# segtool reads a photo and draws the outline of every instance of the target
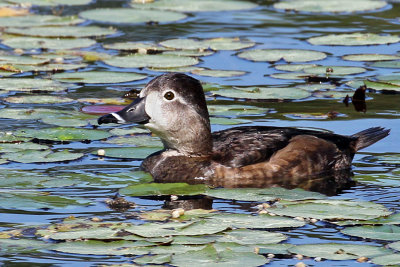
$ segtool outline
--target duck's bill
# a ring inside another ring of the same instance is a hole
[[[123,109],[117,112],[110,113],[103,116],[98,119],[98,124],[113,123],[133,123],[146,124],[150,118],[147,114],[145,110],[145,97],[143,98],[138,98],[134,100],[131,104],[127,106]]]

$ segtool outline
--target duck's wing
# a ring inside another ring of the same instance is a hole
[[[252,126],[245,126],[243,127],[237,127],[226,130],[213,133],[213,138],[214,144],[213,148],[215,157],[215,160],[226,166],[233,167],[239,167],[260,162],[267,161],[273,154],[287,146],[292,138],[299,135],[312,135],[323,139],[333,143],[337,146],[339,150],[349,150],[351,155],[353,144],[358,138],[339,135],[328,132],[316,131],[312,130],[284,127]]]

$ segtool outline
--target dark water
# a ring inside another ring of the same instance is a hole
[[[326,52],[330,55],[324,60],[312,63],[327,65],[365,66],[368,71],[361,74],[346,76],[343,81],[362,80],[398,71],[394,69],[369,67],[368,63],[341,60],[341,56],[348,54],[370,53],[397,54],[400,49],[400,44],[361,46],[315,46],[304,41],[308,38],[325,34],[338,33],[368,32],[383,34],[400,34],[399,21],[400,4],[393,3],[379,11],[348,14],[312,14],[276,11],[272,6],[275,1],[252,1],[260,5],[256,9],[245,11],[189,13],[188,18],[179,22],[156,25],[113,25],[121,33],[114,36],[97,39],[98,45],[85,49],[116,54],[103,48],[101,44],[125,41],[160,41],[173,38],[195,37],[199,38],[232,37],[245,38],[257,42],[256,48],[282,48],[309,49]],[[357,154],[353,163],[354,180],[359,181],[357,185],[332,198],[343,198],[372,201],[383,205],[395,212],[400,211],[400,162],[387,164],[374,159],[378,156],[393,154],[399,159],[400,147],[398,140],[400,132],[400,94],[369,91],[367,95],[367,112],[356,112],[351,104],[347,108],[340,99],[318,99],[311,97],[303,100],[286,102],[256,102],[208,97],[208,104],[243,104],[270,108],[275,111],[262,116],[243,117],[252,121],[249,125],[291,126],[323,128],[342,134],[351,134],[372,126],[380,126],[392,129],[390,136]],[[0,169],[26,170],[23,175],[45,174],[55,178],[62,172],[73,172],[93,175],[93,179],[98,178],[98,182],[83,181],[72,186],[50,187],[41,190],[58,196],[77,197],[91,201],[91,206],[74,206],[64,209],[9,209],[3,206],[0,210],[0,229],[9,229],[14,226],[30,226],[54,222],[71,215],[78,216],[95,216],[117,220],[128,220],[126,214],[111,210],[104,204],[104,200],[114,195],[118,190],[129,184],[129,180],[114,182],[110,179],[102,182],[101,174],[126,170],[137,170],[141,161],[124,161],[108,158],[101,160],[87,152],[106,146],[97,142],[86,144],[77,142],[61,145],[54,145],[53,148],[70,148],[76,151],[87,153],[82,159],[67,163],[32,164],[14,163],[0,165]],[[277,73],[273,63],[246,61],[235,56],[236,51],[219,51],[212,56],[204,57],[198,66],[219,69],[243,70],[249,73],[243,76],[230,78],[215,78],[192,75],[202,81],[224,85],[262,85],[291,86],[304,84],[304,80],[271,79],[270,74]],[[45,253],[2,255],[0,261],[6,266],[84,266],[102,264],[123,263],[129,261],[129,257],[111,256],[77,256],[49,251]],[[319,243],[331,241],[382,245],[387,243],[380,241],[351,240],[339,232],[340,228],[323,222],[284,232],[289,237],[289,243],[296,244]],[[67,96],[76,99],[86,97],[118,97],[131,88],[140,88],[159,72],[143,69],[134,72],[149,74],[149,78],[142,81],[111,86],[83,86],[69,92]],[[216,199],[211,206],[218,210],[244,213],[255,212],[250,203]],[[65,7],[62,13],[69,15],[97,7],[125,7],[126,1],[96,1],[85,7]],[[13,131],[22,127],[36,128],[44,126],[36,121],[16,121],[0,118],[1,131]],[[311,119],[292,119],[284,114],[307,113],[324,113],[336,111],[347,116],[321,120]],[[304,259],[304,263],[316,266],[370,266],[373,264],[351,261],[330,261],[318,262]],[[164,205],[164,201],[144,198],[127,198],[146,210],[158,209]],[[290,258],[272,260],[269,266],[287,266],[299,262]],[[101,62],[96,62],[87,67],[96,70],[124,70],[111,67]],[[79,111],[83,104],[73,104],[73,106],[59,105],[60,109],[72,108]],[[50,13],[51,9],[33,7],[34,12],[43,14]],[[213,131],[233,126],[212,125]],[[109,26],[108,24],[88,22],[83,25]],[[21,105],[3,103],[9,107],[21,107]],[[8,50],[7,46],[0,46],[0,50]],[[345,84],[338,89],[346,89]]]

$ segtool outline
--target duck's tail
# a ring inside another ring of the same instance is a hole
[[[355,151],[357,151],[364,148],[369,146],[384,138],[389,135],[390,131],[390,129],[386,129],[382,127],[372,127],[352,135],[352,137],[354,137],[358,138],[358,139],[355,146]]]

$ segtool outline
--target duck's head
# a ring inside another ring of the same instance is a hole
[[[174,149],[184,154],[191,155],[200,155],[209,154],[212,149],[212,142],[209,117],[202,85],[199,81],[187,75],[179,73],[169,73],[157,77],[150,81],[140,93],[138,98],[119,112],[111,113],[103,116],[98,119],[98,124],[107,123],[136,123],[143,124],[162,139],[166,149]]]

